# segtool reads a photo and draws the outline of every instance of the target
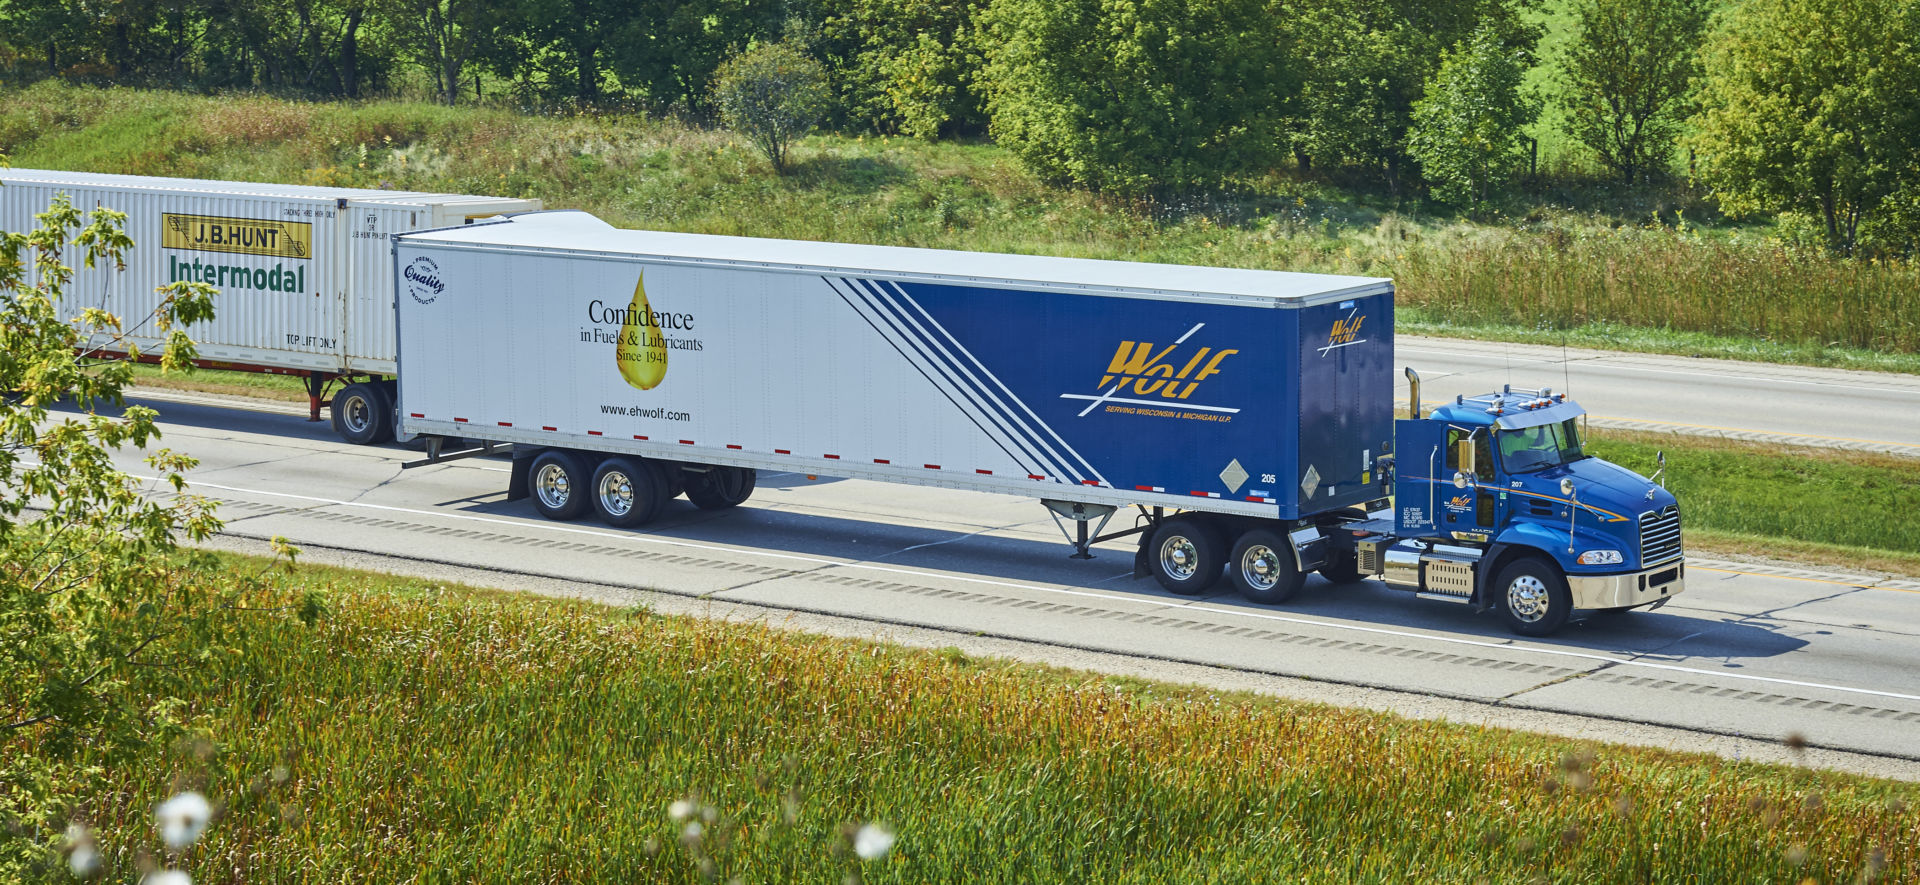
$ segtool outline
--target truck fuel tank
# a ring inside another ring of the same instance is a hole
[[[1474,589],[1476,570],[1483,553],[1477,549],[1444,545],[1428,546],[1415,542],[1403,541],[1381,551],[1383,581],[1391,587],[1414,591],[1419,597],[1464,603],[1471,601]]]

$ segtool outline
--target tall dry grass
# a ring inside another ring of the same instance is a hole
[[[213,829],[179,863],[200,881],[771,882],[863,882],[1680,881],[1912,881],[1920,819],[1909,786],[1645,750],[1589,746],[1523,734],[973,661],[954,651],[938,653],[567,603],[469,592],[415,581],[305,569],[288,592],[326,591],[333,613],[315,625],[255,614],[231,653],[213,655],[189,676],[188,703],[202,716],[207,743],[103,773],[108,789],[84,807],[114,876],[134,866],[153,803],[179,789],[197,788],[225,806]],[[900,836],[885,859],[864,861],[848,852],[856,826],[877,822]]]
[[[1515,233],[1410,250],[1394,263],[1400,300],[1472,322],[1567,328],[1598,322],[1908,353],[1920,352],[1920,266],[1904,261],[1841,260],[1767,243],[1745,243],[1685,236],[1669,231],[1630,231],[1575,234],[1562,231]]]

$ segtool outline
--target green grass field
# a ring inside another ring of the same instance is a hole
[[[1665,483],[1681,501],[1687,528],[1734,536],[1775,538],[1913,555],[1920,554],[1920,498],[1920,460],[1837,450],[1785,448],[1761,444],[1690,437],[1604,432],[1596,433],[1587,451],[1649,476],[1656,472],[1655,452],[1665,451],[1668,461]]]
[[[282,582],[283,593],[324,592],[331,613],[311,626],[279,612],[240,613],[234,641],[188,673],[185,696],[204,737],[101,773],[81,811],[100,834],[111,880],[128,877],[137,850],[150,844],[149,809],[173,790],[196,787],[223,807],[210,832],[180,863],[200,881],[751,882],[1397,882],[1860,881],[1912,881],[1920,813],[1913,785],[1652,750],[1609,746],[1072,672],[973,660],[955,650],[929,652],[303,566]],[[887,857],[863,862],[847,853],[847,832],[873,821],[899,835]],[[693,800],[697,837],[667,812],[680,799]]]
[[[255,96],[218,97],[44,84],[8,93],[0,106],[0,145],[18,165],[162,175],[538,196],[551,208],[585,208],[618,225],[714,233],[1393,276],[1402,306],[1416,312],[1424,328],[1497,337],[1525,337],[1569,331],[1603,346],[1614,328],[1630,346],[1661,347],[1670,340],[1686,351],[1878,368],[1912,368],[1920,341],[1920,268],[1909,262],[1840,261],[1790,246],[1770,227],[1719,223],[1702,206],[1655,195],[1621,194],[1606,211],[1572,209],[1550,197],[1514,203],[1508,217],[1472,222],[1410,200],[1340,190],[1324,183],[1277,177],[1250,182],[1232,194],[1200,195],[1175,204],[1126,203],[1040,183],[989,144],[816,136],[799,145],[795,173],[779,177],[727,134],[642,118],[530,117],[490,108],[452,108],[400,101],[312,104]]]

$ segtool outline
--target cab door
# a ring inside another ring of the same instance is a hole
[[[1448,466],[1447,437],[1448,429],[1444,423],[1421,419],[1400,419],[1395,421],[1395,485],[1394,490],[1396,531],[1404,535],[1429,535],[1439,531],[1437,516],[1445,505],[1449,494],[1455,491],[1451,483],[1452,470]]]
[[[1437,511],[1440,532],[1458,537],[1462,535],[1484,535],[1479,540],[1489,540],[1505,517],[1506,495],[1500,486],[1491,428],[1468,429],[1447,427],[1444,452],[1446,467],[1443,476],[1449,486],[1441,492],[1444,499]],[[1460,461],[1461,442],[1472,439],[1473,461],[1469,472]],[[1453,476],[1466,471],[1470,480],[1464,488],[1452,485]]]

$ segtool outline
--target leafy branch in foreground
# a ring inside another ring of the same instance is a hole
[[[208,584],[204,564],[180,548],[180,539],[202,540],[221,527],[210,502],[183,492],[193,458],[161,447],[146,454],[146,477],[123,472],[115,457],[129,448],[144,450],[161,436],[153,409],[127,405],[122,392],[132,379],[131,359],[100,360],[102,340],[137,357],[115,316],[96,308],[60,309],[77,268],[123,268],[130,241],[122,213],[103,208],[84,214],[62,194],[37,218],[35,231],[0,233],[0,834],[0,879],[15,881],[49,864],[65,819],[81,811],[69,805],[99,769],[150,741],[177,732],[183,722],[180,703],[169,699],[166,685],[222,647],[213,613],[231,604],[243,587]],[[152,316],[164,339],[162,366],[189,365],[194,352],[183,328],[211,317],[213,290],[203,284],[178,283],[162,288]]]

